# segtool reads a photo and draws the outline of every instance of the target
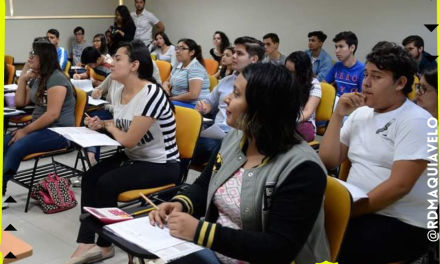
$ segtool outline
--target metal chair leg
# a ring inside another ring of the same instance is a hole
[[[25,213],[29,212],[28,211],[28,208],[30,200],[30,199],[32,188],[34,184],[35,177],[38,164],[38,163],[40,159],[38,158],[37,158],[34,165],[31,181],[29,187],[27,199],[25,209]]]

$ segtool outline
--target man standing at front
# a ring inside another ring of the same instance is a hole
[[[152,40],[152,36],[153,26],[157,27],[156,28],[157,32],[164,32],[165,28],[164,24],[152,13],[147,11],[144,7],[145,7],[145,0],[135,0],[136,11],[130,13],[132,17],[136,27],[135,37],[133,38],[143,41],[147,47],[151,44]]]

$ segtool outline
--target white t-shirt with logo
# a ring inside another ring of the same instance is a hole
[[[349,147],[348,157],[352,164],[347,182],[359,187],[364,191],[368,193],[382,183],[390,178],[392,169],[393,163],[400,160],[425,160],[429,161],[428,157],[433,154],[428,152],[427,136],[428,132],[435,133],[436,129],[429,128],[427,122],[431,115],[408,99],[402,106],[395,110],[385,113],[377,113],[371,108],[365,106],[358,109],[350,115],[341,130],[340,142]],[[433,199],[428,194],[431,190],[427,184],[427,170],[425,170],[409,193],[399,200],[376,213],[382,215],[396,218],[408,224],[427,229],[427,208],[429,204],[426,199]]]
[[[114,121],[116,126],[124,132],[128,131],[129,127],[135,116],[146,116],[154,118],[156,120],[144,136],[135,147],[125,150],[127,155],[130,159],[158,163],[164,163],[178,161],[179,155],[176,140],[176,124],[173,112],[172,113],[171,105],[167,99],[162,89],[153,84],[148,84],[132,98],[128,104],[121,104],[121,96],[123,89],[114,89],[111,96],[114,106]]]

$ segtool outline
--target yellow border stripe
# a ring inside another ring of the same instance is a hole
[[[180,198],[180,200],[184,201],[187,205],[189,209],[189,212],[187,213],[191,214],[194,213],[194,208],[191,200],[187,197],[183,195],[178,195],[173,198],[178,199]]]
[[[209,224],[207,223],[209,222],[203,222],[203,224],[199,234],[198,245],[202,245],[203,247],[203,242],[205,237],[207,228]]]
[[[211,229],[209,235],[207,244],[207,248],[211,248],[214,238],[216,228],[216,224],[212,224],[211,227]]]
[[[4,73],[4,62],[5,40],[5,17],[2,17],[0,20],[1,21],[0,30],[0,71]],[[1,1],[0,6],[0,12],[5,15],[5,1]],[[4,78],[0,78],[1,88],[3,88],[2,94],[4,94]],[[4,100],[0,100],[1,112],[3,112],[4,108]],[[3,259],[2,252],[0,252],[0,263],[3,263]],[[0,189],[2,189],[3,183],[2,185],[3,177],[1,177],[0,180]],[[2,120],[0,127],[1,127],[1,131],[3,131],[3,124],[4,122]],[[3,141],[3,133],[0,133],[1,134],[0,139],[2,143]],[[1,160],[3,161],[3,150],[0,155]],[[2,215],[0,210],[0,224],[2,221]],[[3,169],[3,162],[1,162],[0,168]],[[0,233],[0,244],[1,242],[1,231]]]

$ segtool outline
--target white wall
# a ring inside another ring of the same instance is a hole
[[[240,36],[247,35],[259,38],[269,32],[276,32],[281,39],[280,50],[287,55],[292,51],[307,49],[307,33],[316,30],[322,30],[329,36],[323,47],[335,58],[332,38],[341,31],[350,30],[356,33],[359,39],[358,58],[363,61],[370,50],[380,40],[394,41],[400,44],[403,38],[412,34],[419,34],[425,41],[425,49],[433,55],[437,54],[436,30],[432,33],[427,30],[423,24],[436,22],[436,1],[421,0],[232,0],[146,0],[146,7],[165,23],[167,33],[173,43],[184,37],[192,38],[202,45],[205,56],[209,56],[209,50],[212,46],[212,33],[217,30],[225,31],[231,41]],[[57,28],[61,33],[61,46],[69,47],[73,28],[79,24],[86,29],[86,40],[91,41],[94,34],[104,32],[113,21],[112,19],[56,19],[54,20],[6,20],[6,30],[5,53],[14,55],[18,62],[24,62],[34,37],[44,35],[49,28]],[[47,15],[66,14],[66,3],[77,3],[87,9],[84,13],[91,14],[93,10],[107,14],[116,7],[119,1],[113,0],[58,0],[49,8],[42,8],[38,3],[55,2],[51,0],[13,0],[29,2],[29,5],[20,4],[21,8],[29,7],[23,14],[33,14],[28,10],[33,10],[37,13]],[[134,10],[134,0],[124,0],[129,9]],[[70,7],[72,15],[77,15],[78,9]]]
[[[352,30],[359,38],[359,48],[356,54],[359,59],[363,61],[370,50],[378,41],[385,40],[401,43],[402,39],[411,34],[419,34],[425,41],[425,49],[433,55],[437,54],[436,31],[432,33],[425,28],[424,24],[436,24],[436,1],[422,0],[220,0],[146,0],[146,7],[156,15],[166,25],[166,32],[173,43],[184,37],[192,38],[202,45],[205,56],[209,56],[209,50],[212,46],[212,35],[214,31],[219,30],[224,31],[232,42],[239,36],[248,35],[260,39],[265,33],[274,32],[278,34],[281,40],[280,50],[287,55],[296,50],[305,50],[307,46],[307,33],[316,30],[322,30],[329,36],[323,47],[335,58],[333,38],[340,31]],[[135,1],[125,0],[126,5],[133,10]]]

